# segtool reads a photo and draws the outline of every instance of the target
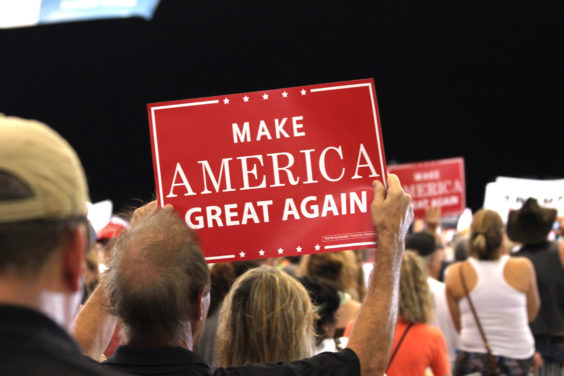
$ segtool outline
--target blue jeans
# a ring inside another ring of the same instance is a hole
[[[540,336],[535,336],[535,347],[537,352],[541,354],[545,362],[558,363],[564,363],[564,337]]]

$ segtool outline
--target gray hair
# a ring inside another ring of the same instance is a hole
[[[153,214],[137,220],[127,232],[118,237],[112,249],[112,258],[107,280],[109,295],[113,311],[123,322],[125,334],[129,342],[137,342],[161,345],[185,339],[185,324],[196,316],[198,294],[202,288],[209,292],[210,280],[208,267],[200,251],[195,234],[175,213],[165,210],[159,209]]]

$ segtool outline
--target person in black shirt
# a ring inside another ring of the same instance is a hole
[[[88,197],[86,182],[80,162],[74,151],[63,138],[46,125],[38,122],[0,115],[0,375],[92,375],[115,374],[86,358],[65,330],[69,328],[80,302],[81,286],[79,282],[81,263],[88,244],[88,223],[86,217],[86,204]]]
[[[103,307],[110,304],[123,323],[127,344],[119,347],[115,354],[102,364],[108,367],[141,375],[150,374],[185,375],[210,375],[211,371],[191,350],[202,332],[209,304],[209,272],[191,231],[174,213],[170,206],[160,210],[154,202],[136,210],[130,230],[119,238],[115,245],[113,259],[107,280],[98,287],[77,318],[74,333],[87,354],[97,359],[110,338],[100,330],[112,320]],[[241,366],[216,369],[213,374],[217,376],[238,375],[361,375],[382,375],[387,366],[397,318],[399,273],[405,236],[413,218],[410,196],[404,193],[396,175],[388,175],[388,191],[381,182],[374,182],[374,197],[371,207],[371,216],[378,239],[375,264],[367,294],[349,340],[348,347],[339,353],[325,353],[298,361],[282,363],[245,364]]]
[[[511,211],[508,217],[507,230],[508,238],[523,245],[513,256],[526,257],[531,260],[535,270],[540,298],[541,306],[537,316],[530,326],[535,339],[536,351],[543,357],[544,367],[540,372],[548,373],[548,369],[558,374],[564,367],[564,288],[564,249],[559,250],[557,244],[548,240],[548,235],[557,217],[557,210],[541,207],[534,198],[528,198],[520,209]]]

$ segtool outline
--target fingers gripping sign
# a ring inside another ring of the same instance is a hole
[[[393,174],[389,174],[387,180],[388,188],[387,192],[383,184],[378,181],[373,181],[374,193],[374,197],[371,208],[372,221],[379,240],[385,237],[392,237],[395,242],[403,242],[414,217],[411,196],[403,191],[401,184],[397,176]]]

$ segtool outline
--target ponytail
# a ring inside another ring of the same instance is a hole
[[[482,260],[492,260],[497,258],[499,250],[503,240],[504,226],[500,216],[494,211],[482,209],[475,214],[471,228],[470,247],[470,253],[473,254]]]

